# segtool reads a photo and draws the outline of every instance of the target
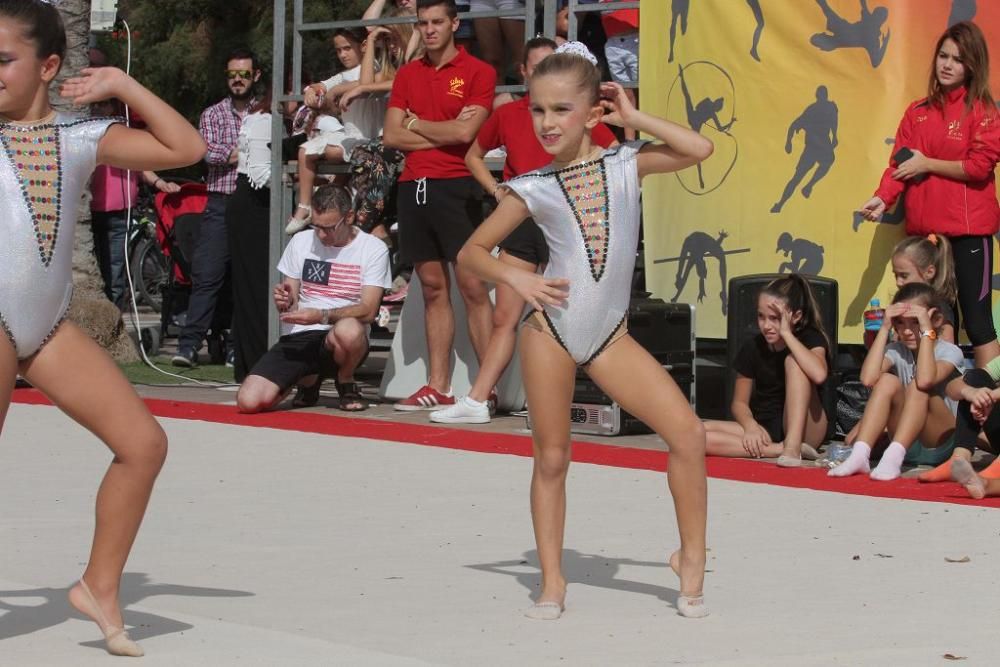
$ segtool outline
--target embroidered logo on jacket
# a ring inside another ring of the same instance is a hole
[[[948,122],[947,137],[954,140],[961,140],[964,138],[961,129],[961,122],[958,120],[953,120]]]

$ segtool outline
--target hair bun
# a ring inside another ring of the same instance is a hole
[[[555,48],[555,53],[566,53],[584,58],[597,68],[599,64],[597,57],[590,51],[586,45],[578,41],[567,41]]]

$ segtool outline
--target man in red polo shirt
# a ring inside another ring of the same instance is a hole
[[[504,181],[548,165],[554,159],[541,145],[535,132],[530,109],[530,97],[526,94],[519,99],[498,107],[483,125],[466,155],[466,162],[472,174],[481,185],[498,203],[508,192],[494,177],[484,161],[485,153],[500,146],[507,148],[503,172]],[[439,423],[490,423],[491,417],[488,402],[491,392],[511,359],[516,346],[516,327],[524,308],[524,300],[509,286],[498,284],[496,288],[496,309],[488,349],[469,395],[457,401],[454,405],[431,413],[430,420]],[[533,272],[548,262],[548,248],[540,228],[529,218],[516,228],[500,245],[500,261]],[[520,71],[526,85],[536,66],[556,50],[556,42],[544,37],[535,37],[525,44]],[[592,132],[592,142],[604,147],[615,145],[617,139],[606,125],[599,123]]]
[[[427,410],[453,404],[450,363],[455,325],[450,296],[448,263],[454,265],[459,250],[482,220],[481,189],[465,165],[464,156],[492,105],[496,75],[492,67],[454,44],[454,34],[460,25],[454,0],[417,0],[417,23],[427,55],[402,67],[394,79],[384,126],[384,145],[406,152],[404,169],[399,182],[397,205],[401,251],[413,263],[420,279],[425,306],[425,326],[429,360],[428,384],[394,406],[399,411]],[[476,276],[455,266],[458,287],[466,306],[470,338],[478,359],[484,358],[492,325],[492,308],[486,285]]]

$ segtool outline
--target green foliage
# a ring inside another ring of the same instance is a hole
[[[273,58],[273,0],[121,0],[119,9],[121,16],[127,20],[133,33],[131,74],[195,123],[202,110],[227,94],[223,74],[226,55],[237,47],[248,46],[260,57],[265,83],[270,81]],[[369,0],[302,0],[305,22],[319,22],[360,18]],[[323,78],[337,69],[328,34],[310,33],[303,42],[304,71],[314,78]],[[126,41],[123,34],[100,35],[99,45],[108,55],[113,64],[124,67],[126,60]],[[290,65],[292,4],[286,1],[286,60]]]
[[[273,59],[273,0],[120,0],[119,12],[132,30],[131,74],[196,125],[203,110],[227,94],[224,72],[226,56],[236,47],[249,47],[258,56],[263,73],[261,86],[270,85]],[[303,42],[303,82],[325,78],[338,69],[328,33],[308,33]],[[360,19],[370,0],[302,0],[304,22],[315,22]],[[98,35],[98,45],[108,56],[111,64],[125,68],[127,59],[127,43],[125,32]],[[292,21],[293,14],[292,1],[286,1],[286,71],[291,67]],[[188,177],[198,176],[189,169],[182,173]]]

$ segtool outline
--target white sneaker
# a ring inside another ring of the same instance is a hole
[[[430,421],[437,423],[452,423],[483,424],[490,423],[491,419],[488,403],[479,402],[466,396],[459,400],[453,405],[443,409],[435,411],[430,414]]]

